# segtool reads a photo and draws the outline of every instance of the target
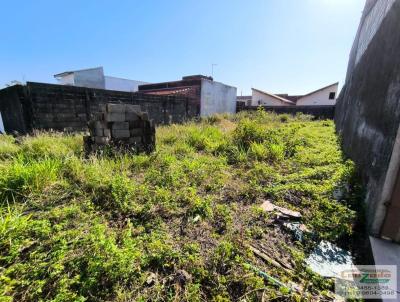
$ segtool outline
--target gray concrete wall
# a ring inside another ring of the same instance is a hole
[[[400,0],[369,0],[366,4],[359,28],[350,56],[346,81],[336,104],[335,121],[338,132],[342,139],[343,149],[346,155],[353,159],[359,168],[366,188],[366,197],[368,226],[371,234],[378,235],[386,212],[387,192],[388,188],[384,189],[392,157],[393,148],[399,127],[400,117]]]
[[[0,110],[2,117],[5,132],[8,133],[18,132],[22,133],[26,131],[26,123],[25,116],[23,108],[24,95],[24,91],[23,86],[19,85],[8,87],[0,90]]]
[[[226,85],[222,83],[205,79],[201,79],[201,94],[200,98],[201,106],[201,116],[208,116],[212,115],[216,113],[236,113],[236,105],[237,89],[234,87]]]
[[[350,54],[347,72],[347,76],[351,75],[353,69],[360,59],[364,53],[372,39],[375,35],[381,24],[384,18],[390,9],[393,4],[394,4],[395,0],[366,0],[361,19],[352,48]],[[346,81],[348,80],[346,77]]]

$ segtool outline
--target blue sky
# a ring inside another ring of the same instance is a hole
[[[156,82],[180,79],[183,75],[198,74],[211,74],[211,64],[215,62],[214,79],[235,86],[240,94],[248,94],[253,87],[276,93],[304,93],[337,81],[342,82],[345,76],[348,57],[361,15],[364,0],[223,0],[107,1],[98,0],[64,1],[16,1],[2,1],[0,64],[0,88],[12,80],[46,82],[54,83],[53,73],[90,67],[103,66],[107,75],[116,76],[151,82]]]

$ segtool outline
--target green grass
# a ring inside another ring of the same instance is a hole
[[[322,297],[332,290],[332,283],[307,271],[303,260],[306,254],[319,239],[330,240],[346,247],[349,243],[356,218],[357,197],[351,188],[355,187],[353,163],[343,159],[332,121],[312,121],[309,116],[277,115],[259,111],[234,115],[217,115],[200,121],[157,128],[157,150],[151,155],[122,154],[112,157],[92,156],[86,159],[82,151],[82,136],[42,132],[16,140],[8,135],[0,138],[0,301],[223,301],[272,299],[288,301],[310,300],[314,297]],[[263,199],[270,199],[276,204],[300,211],[303,216],[302,221],[314,234],[305,243],[296,242],[288,232],[274,222],[272,214],[263,212],[259,207]],[[289,274],[254,256],[248,248],[248,244],[264,244],[274,259],[286,259],[292,263],[293,273]],[[268,283],[253,271],[248,263],[288,284],[293,282],[304,288],[302,295]],[[335,201],[332,194],[336,188],[347,188],[344,200]],[[191,277],[183,281],[176,276],[180,270],[186,271]]]

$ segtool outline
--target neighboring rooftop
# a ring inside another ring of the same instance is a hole
[[[138,90],[138,86],[143,84],[147,84],[147,82],[140,81],[117,77],[111,76],[106,76],[104,73],[103,67],[99,67],[66,71],[54,75],[58,82],[63,85],[68,85],[81,87],[96,88],[101,89],[121,91],[134,92]]]
[[[263,94],[267,95],[276,99],[282,102],[284,102],[293,105],[299,104],[299,102],[303,102],[306,97],[316,94],[316,97],[318,92],[328,89],[328,88],[336,86],[333,90],[334,91],[329,92],[329,100],[333,99],[337,98],[336,97],[338,82],[336,82],[318,89],[303,95],[290,95],[286,93],[273,94],[268,92],[253,88],[251,89],[253,90]],[[240,100],[239,96],[237,99]]]
[[[278,100],[282,102],[288,103],[292,105],[295,105],[296,103],[287,99],[274,94],[270,93],[254,88],[251,89],[253,90],[263,94],[267,95]]]
[[[316,93],[325,89],[339,84],[339,82],[334,82],[336,83],[333,83],[329,85],[325,86],[314,91],[308,93],[304,95],[299,96],[299,97],[303,97],[308,96],[312,94]]]
[[[87,71],[96,70],[101,70],[99,69],[103,70],[103,67],[101,66],[97,67],[89,68],[76,70],[66,71],[62,72],[54,75],[55,78],[63,77],[77,72]]]

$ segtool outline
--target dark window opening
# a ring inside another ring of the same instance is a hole
[[[335,92],[331,92],[330,91],[329,96],[330,101],[331,99],[335,99]]]

